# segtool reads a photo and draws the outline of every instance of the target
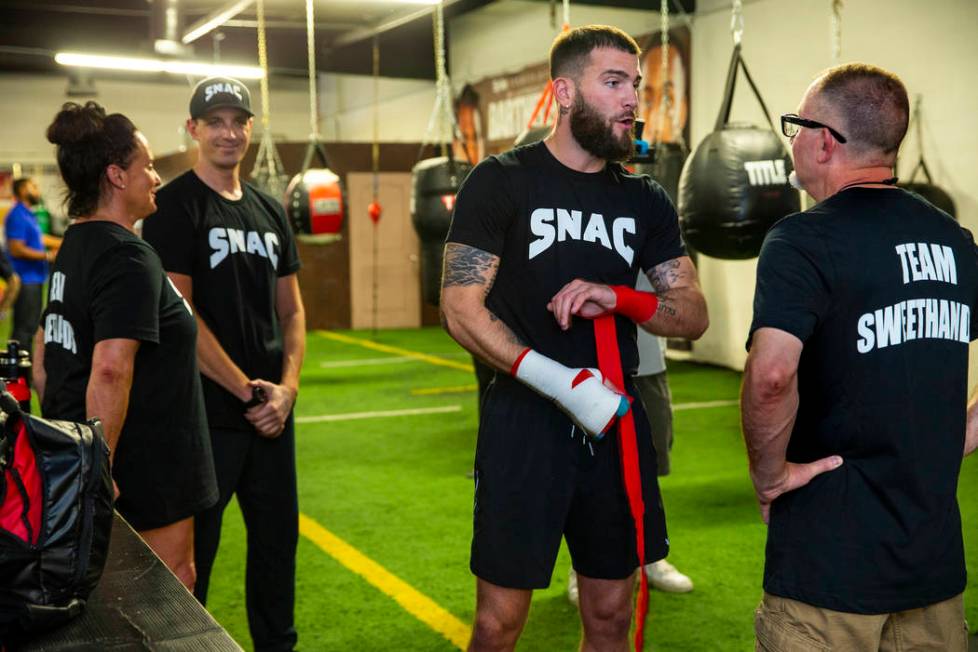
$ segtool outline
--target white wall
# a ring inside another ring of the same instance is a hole
[[[530,64],[547,60],[551,42],[560,31],[562,15],[558,2],[557,27],[551,27],[549,3],[520,0],[501,0],[452,19],[449,28],[449,72],[454,88],[459,89],[467,82],[474,82],[489,76],[516,71]],[[600,23],[614,25],[634,36],[657,31],[659,26],[658,12],[583,5],[576,5],[571,1],[570,16],[572,26]],[[650,2],[649,6],[658,6],[658,2]]]
[[[323,133],[326,140],[369,142],[373,140],[375,95],[374,80],[370,76],[328,74],[321,76],[321,87],[323,111]],[[432,81],[403,79],[381,78],[376,94],[380,111],[379,126],[379,140],[386,142],[419,142],[424,139],[435,99],[435,86]]]
[[[46,141],[44,134],[54,116],[65,101],[83,102],[89,99],[95,100],[110,112],[119,112],[128,116],[146,135],[157,155],[174,152],[189,144],[182,130],[188,111],[191,84],[183,80],[136,80],[96,79],[97,95],[92,97],[66,97],[66,77],[55,75],[33,75],[0,73],[0,124],[5,126],[0,144],[0,164],[54,163],[53,146]],[[292,140],[306,138],[309,133],[308,102],[308,85],[300,80],[273,80],[270,93],[272,128],[276,137]],[[259,83],[248,81],[254,111],[260,113]]]
[[[978,133],[974,121],[978,113],[978,42],[973,33],[978,20],[978,3],[973,0],[936,0],[927,4],[911,0],[889,0],[885,2],[847,1],[843,13],[841,61],[862,61],[879,65],[901,75],[911,95],[922,94],[926,129],[924,151],[936,182],[949,191],[957,204],[961,224],[975,231],[978,223]],[[749,0],[744,3],[744,58],[773,115],[794,111],[809,82],[822,70],[831,66],[829,2],[805,0]],[[740,368],[745,360],[744,343],[749,328],[756,261],[722,261],[701,257],[700,271],[711,314],[711,327],[694,351],[697,359]],[[721,98],[732,45],[728,0],[701,0],[692,35],[692,141],[696,143],[712,130]],[[740,79],[731,118],[762,124],[764,119],[747,85]],[[902,154],[901,172],[908,175],[919,154],[915,141]]]
[[[193,145],[182,129],[187,116],[191,84],[183,80],[96,80],[97,95],[92,97],[66,97],[67,79],[57,75],[35,75],[0,73],[0,124],[5,126],[0,144],[0,165],[19,163],[25,166],[54,163],[53,147],[46,140],[43,134],[64,101],[84,102],[89,99],[97,101],[109,111],[125,113],[145,133],[157,155],[168,154]],[[348,75],[321,74],[319,85],[321,132],[324,140],[371,141],[373,137],[374,82],[371,77]],[[434,85],[432,81],[382,78],[380,82],[380,137],[386,142],[416,142],[423,139],[434,101]],[[272,79],[270,93],[272,131],[277,140],[305,140],[310,133],[308,82],[301,79]],[[257,123],[260,117],[260,84],[256,81],[248,81]]]

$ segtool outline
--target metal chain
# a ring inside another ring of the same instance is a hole
[[[844,4],[844,0],[831,0],[832,10],[831,22],[830,43],[833,63],[837,64],[840,62],[842,47],[842,11]]]
[[[279,197],[283,194],[286,184],[284,169],[276,147],[272,138],[270,126],[270,99],[268,78],[269,74],[267,52],[267,41],[263,0],[257,0],[257,27],[259,62],[264,74],[260,81],[261,95],[261,111],[262,135],[251,176],[254,181],[265,190],[274,196]]]
[[[656,118],[656,124],[654,130],[653,142],[657,143],[661,140],[666,118],[669,116],[671,106],[670,95],[669,54],[669,17],[668,0],[661,0],[660,7],[660,77],[661,85],[659,109]]]
[[[372,53],[373,61],[373,86],[374,100],[373,121],[372,160],[372,173],[373,175],[372,184],[373,197],[376,202],[379,192],[379,160],[380,156],[379,147],[379,117],[380,111],[379,107],[380,103],[379,92],[380,70],[380,59],[379,38],[376,34],[373,39]]]
[[[452,97],[451,84],[446,69],[445,41],[444,36],[443,2],[439,1],[434,10],[433,17],[433,29],[436,75],[436,96],[434,109],[430,117],[422,147],[432,142],[431,138],[434,133],[440,146],[442,156],[448,156],[448,144],[452,141],[455,129],[455,119],[452,107]]]
[[[259,63],[261,68],[264,73],[260,81],[262,114],[261,119],[262,127],[265,132],[269,129],[270,119],[270,101],[268,83],[269,74],[268,70],[267,47],[264,6],[264,0],[257,0],[257,17],[258,47]]]
[[[923,124],[921,119],[922,103],[922,94],[917,94],[915,98],[915,103],[912,115],[911,122],[915,123],[918,147],[921,159],[923,158],[924,144]]]
[[[733,0],[732,5],[731,30],[735,45],[741,45],[744,29],[744,21],[742,7],[742,0]]]
[[[319,109],[318,105],[315,61],[314,18],[313,0],[306,0],[307,43],[310,96],[310,114],[311,140],[318,141],[320,137],[319,130]]]
[[[379,36],[374,34],[372,48],[372,69],[374,86],[373,137],[371,152],[372,156],[372,192],[373,202],[379,204],[379,168],[380,164],[379,129],[380,101],[379,95],[380,61]],[[378,267],[379,254],[379,219],[373,222],[372,261],[372,332],[375,339],[377,335],[379,304],[379,271]]]

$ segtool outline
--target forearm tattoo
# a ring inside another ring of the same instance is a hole
[[[506,337],[509,342],[522,346],[526,346],[524,342],[512,331],[506,323],[499,319],[500,318],[491,311],[487,311],[489,315],[490,321],[501,326],[504,331]]]
[[[677,317],[677,312],[674,301],[668,297],[660,296],[658,299],[658,306],[656,310],[656,314],[667,316],[673,318]]]
[[[680,261],[677,259],[672,259],[660,264],[655,267],[648,273],[648,277],[657,295],[660,294],[673,287],[683,280],[685,275],[680,268]]]
[[[474,247],[455,243],[446,244],[443,278],[443,287],[466,286],[478,285],[484,287],[484,291],[487,296],[493,284],[499,263],[499,257]]]

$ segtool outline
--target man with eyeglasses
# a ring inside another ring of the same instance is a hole
[[[962,599],[966,582],[961,523],[955,492],[962,458],[978,445],[978,407],[966,436],[968,344],[975,337],[978,300],[978,256],[972,235],[918,196],[894,186],[893,166],[907,127],[909,109],[906,88],[894,74],[866,64],[848,64],[827,70],[810,85],[796,113],[782,116],[782,130],[791,142],[795,167],[793,182],[819,202],[808,211],[783,218],[767,235],[760,255],[742,396],[742,417],[751,477],[768,532],[763,599],[754,616],[758,650],[821,649],[858,650],[934,649],[965,652],[968,646]]]

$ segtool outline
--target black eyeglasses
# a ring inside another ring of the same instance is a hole
[[[840,133],[828,125],[812,120],[802,118],[795,114],[785,114],[781,116],[781,125],[783,134],[788,138],[792,138],[797,135],[800,127],[819,129],[823,128],[828,130],[839,143],[846,143],[846,138]]]

